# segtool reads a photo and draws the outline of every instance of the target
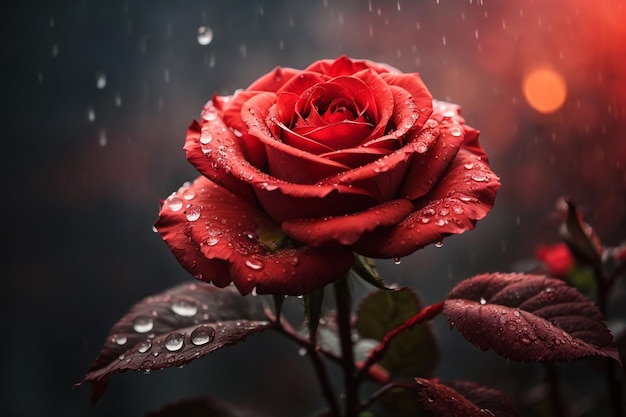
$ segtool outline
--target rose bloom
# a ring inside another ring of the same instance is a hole
[[[538,260],[544,265],[547,270],[547,273],[555,277],[564,279],[567,275],[575,266],[574,258],[569,248],[566,243],[562,242],[551,245],[542,244],[537,247],[535,255]]]
[[[222,288],[233,282],[243,295],[250,292],[295,295],[311,292],[345,275],[354,263],[354,253],[373,258],[400,258],[449,235],[468,231],[492,208],[500,179],[489,169],[487,156],[478,142],[478,131],[466,125],[457,105],[434,100],[417,73],[405,73],[386,65],[342,56],[335,60],[319,60],[303,70],[279,67],[231,96],[213,96],[202,111],[200,122],[194,121],[189,128],[184,148],[188,159],[201,174],[194,182],[185,184],[164,201],[155,226],[182,266],[196,277]]]

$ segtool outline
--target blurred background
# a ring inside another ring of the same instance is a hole
[[[460,103],[467,123],[479,129],[493,169],[503,181],[493,212],[471,232],[446,239],[443,248],[427,248],[395,265],[392,260],[378,262],[387,281],[415,287],[426,304],[441,300],[457,281],[481,272],[511,271],[533,257],[536,246],[560,240],[553,214],[558,197],[571,196],[608,246],[623,242],[626,228],[626,11],[624,0],[584,1],[404,0],[224,1],[10,1],[1,6],[3,63],[0,70],[3,85],[1,182],[7,205],[3,203],[2,315],[5,323],[0,352],[2,375],[0,414],[10,416],[139,416],[179,398],[209,395],[244,404],[273,416],[303,415],[321,405],[309,362],[298,355],[298,347],[273,335],[258,335],[233,348],[217,352],[182,369],[169,369],[146,375],[139,372],[113,375],[107,392],[93,412],[88,409],[89,386],[72,389],[98,354],[110,327],[139,299],[190,279],[152,228],[160,200],[197,175],[182,151],[186,129],[213,93],[229,94],[277,66],[304,68],[315,60],[343,55],[388,63],[405,72],[419,72],[435,98]],[[442,316],[434,322],[443,354],[436,373],[444,379],[468,378],[501,390],[522,402],[534,381],[533,366],[521,367],[469,345],[449,330]]]

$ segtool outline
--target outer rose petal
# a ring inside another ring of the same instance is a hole
[[[351,59],[344,55],[334,60],[329,59],[317,61],[305,69],[306,71],[319,72],[333,77],[343,75],[351,75],[364,69],[372,69],[378,73],[395,72],[401,72],[395,68],[385,64],[378,63],[368,60],[359,60]]]
[[[342,216],[290,221],[282,223],[282,230],[290,236],[309,245],[317,247],[337,242],[341,245],[350,245],[357,241],[365,232],[371,231],[380,226],[393,226],[414,210],[413,204],[406,200],[393,200],[358,213]]]
[[[267,91],[276,92],[295,76],[299,75],[303,72],[300,70],[289,68],[276,67],[273,71],[266,74],[258,79],[249,86],[247,90]]]
[[[409,215],[395,227],[381,227],[365,235],[352,246],[356,253],[375,258],[392,258],[406,256],[429,244],[441,241],[450,234],[459,234],[474,228],[476,221],[482,219],[493,206],[497,190],[500,186],[499,179],[480,158],[461,148],[445,174],[429,193],[414,203],[419,209]]]
[[[353,264],[353,256],[349,248],[315,249],[305,246],[286,248],[280,247],[270,250],[267,246],[284,245],[283,237],[278,226],[271,221],[265,214],[238,197],[204,177],[200,177],[191,184],[182,187],[165,201],[155,226],[182,265],[198,278],[222,287],[228,285],[232,281],[242,294],[247,294],[255,288],[258,293],[298,295],[310,292],[332,282],[345,274]]]

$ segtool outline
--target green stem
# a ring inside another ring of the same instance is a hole
[[[345,399],[345,417],[356,417],[359,408],[358,387],[355,374],[355,367],[353,349],[351,311],[351,297],[346,276],[344,278],[337,280],[334,284],[337,313],[337,322],[339,329],[342,353],[342,366],[344,379]]]

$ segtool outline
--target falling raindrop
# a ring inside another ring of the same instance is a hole
[[[146,333],[152,330],[154,325],[154,321],[150,318],[144,317],[137,317],[133,322],[133,328],[136,332],[141,333]]]
[[[103,129],[101,129],[99,135],[98,142],[99,146],[103,147],[107,145],[107,138],[106,131]]]
[[[171,334],[167,336],[164,343],[167,350],[172,351],[176,351],[180,350],[183,346],[184,344],[184,335],[180,333],[176,332]]]
[[[194,316],[197,312],[197,306],[194,300],[178,299],[171,305],[171,309],[174,313],[184,317],[189,317]]]
[[[95,121],[95,113],[94,109],[90,108],[87,111],[87,117],[88,121],[92,122]]]
[[[194,330],[191,334],[190,338],[192,343],[197,346],[200,346],[212,341],[215,335],[215,329],[209,326],[200,326]]]
[[[212,42],[213,38],[213,33],[212,29],[207,26],[201,26],[198,28],[197,35],[197,40],[199,44],[204,46],[209,44]]]
[[[106,87],[107,81],[106,74],[103,72],[98,72],[96,75],[96,87],[99,89],[103,89]]]
[[[120,94],[118,91],[115,96],[115,103],[116,107],[121,107],[122,103],[122,99]]]

